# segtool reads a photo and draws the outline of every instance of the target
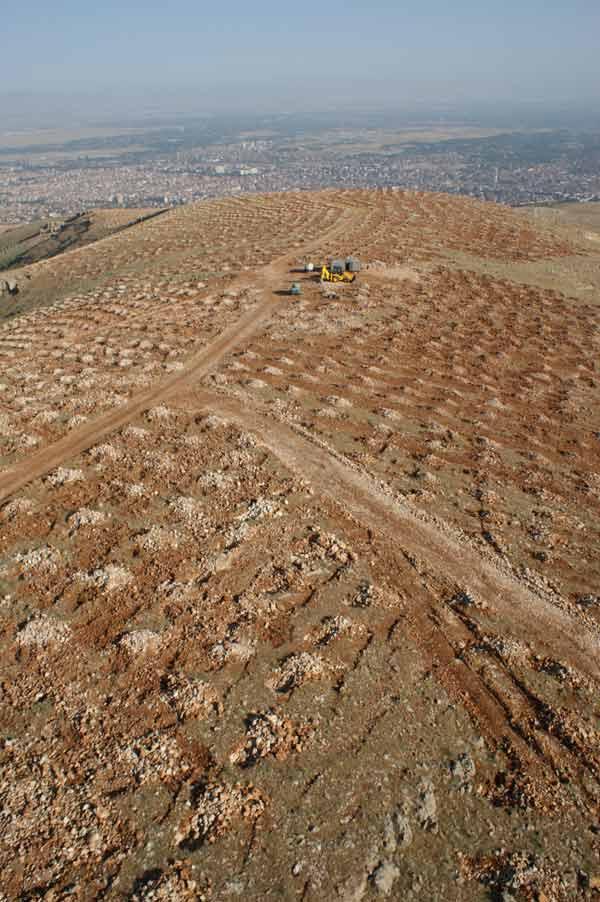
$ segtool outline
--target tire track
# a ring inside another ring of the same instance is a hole
[[[537,648],[567,660],[593,680],[600,680],[600,637],[543,596],[536,594],[519,582],[515,576],[471,547],[447,526],[427,517],[387,492],[377,481],[299,429],[274,418],[248,399],[240,400],[231,396],[197,390],[186,398],[176,399],[176,403],[207,408],[228,418],[237,425],[254,433],[262,444],[288,467],[359,522],[375,531],[409,559],[423,559],[434,574],[459,587],[468,584],[472,591],[510,624],[514,634],[536,643]]]

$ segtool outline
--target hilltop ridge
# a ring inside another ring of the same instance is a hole
[[[420,263],[445,259],[450,252],[468,252],[485,259],[518,262],[545,260],[552,256],[571,254],[575,250],[569,240],[504,208],[464,198],[414,192],[330,191],[238,196],[176,208],[149,222],[133,226],[129,233],[108,237],[75,255],[72,251],[60,260],[44,261],[14,272],[26,292],[10,313],[68,296],[70,288],[79,292],[114,284],[118,277],[130,281],[134,287],[153,278],[158,283],[167,279],[179,288],[193,288],[195,275],[207,274],[228,276],[247,267],[258,267],[281,252],[320,236],[343,210],[353,209],[358,214],[354,228],[340,245],[341,250],[354,243],[354,251],[367,259],[398,263]],[[332,252],[325,241],[324,253]]]
[[[22,291],[6,303],[0,330],[0,650],[2,657],[2,867],[7,898],[60,897],[66,891],[120,899],[431,899],[584,899],[600,885],[598,713],[600,630],[600,339],[600,246],[582,231],[486,203],[440,195],[393,191],[324,191],[230,198],[182,208],[17,272]],[[327,293],[301,266],[352,253],[365,264],[356,282]],[[303,284],[298,300],[284,293],[294,278]]]

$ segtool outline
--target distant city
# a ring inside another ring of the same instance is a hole
[[[171,207],[215,197],[244,193],[326,188],[396,187],[467,195],[512,206],[600,200],[600,132],[568,129],[508,130],[431,123],[393,127],[388,124],[337,123],[290,117],[274,122],[221,122],[213,120],[137,131],[115,128],[112,133],[80,137],[72,133],[45,145],[43,133],[35,133],[36,142],[29,144],[30,132],[4,142],[0,132],[0,224],[8,225],[68,216],[87,209],[113,207]]]

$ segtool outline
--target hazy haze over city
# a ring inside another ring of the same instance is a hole
[[[220,196],[301,189],[394,187],[468,195],[511,205],[592,201],[600,197],[600,58],[597,52],[600,12],[596,3],[580,0],[567,8],[549,7],[540,0],[496,4],[459,0],[451,6],[438,0],[425,4],[309,2],[295,8],[282,8],[273,2],[196,5],[191,2],[79,5],[67,0],[49,6],[36,0],[26,8],[13,7],[3,23],[3,52],[0,61],[0,226],[71,216],[92,208],[165,208]]]

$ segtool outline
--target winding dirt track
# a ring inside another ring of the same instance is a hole
[[[0,474],[0,505],[30,482],[47,474],[67,460],[87,450],[110,434],[122,428],[150,407],[167,398],[188,383],[197,381],[213,369],[223,357],[250,337],[272,314],[282,300],[273,293],[287,282],[291,262],[289,253],[253,273],[246,273],[235,281],[232,286],[254,287],[265,295],[235,323],[224,331],[212,342],[189,359],[183,369],[138,394],[126,404],[87,423],[55,443],[42,449]],[[332,238],[348,229],[362,214],[360,208],[345,212],[334,227],[323,233],[318,240],[308,243],[297,250],[296,255],[308,253],[324,240]]]
[[[108,435],[120,429],[156,403],[164,399],[207,407],[221,413],[259,436],[261,442],[284,463],[357,520],[385,537],[407,556],[425,561],[427,568],[460,587],[467,581],[470,588],[510,623],[515,633],[561,655],[594,679],[600,678],[600,640],[563,610],[519,583],[512,575],[481,555],[443,525],[416,512],[384,491],[377,482],[319,442],[253,406],[228,396],[193,391],[192,385],[214,368],[224,356],[243,343],[265,323],[281,301],[273,293],[288,277],[291,256],[286,255],[255,273],[246,273],[238,282],[255,286],[263,292],[262,298],[214,341],[189,359],[184,369],[137,395],[129,403],[94,420],[0,475],[0,504],[34,480],[88,449]],[[318,241],[345,230],[362,212],[354,209]],[[305,253],[319,242],[312,242],[301,249]]]
[[[426,517],[384,490],[374,479],[299,429],[282,422],[247,401],[220,394],[196,391],[187,398],[187,405],[203,407],[223,415],[239,426],[254,433],[262,444],[291,470],[307,481],[319,493],[326,496],[358,521],[384,536],[408,557],[424,561],[427,568],[460,588],[467,583],[470,589],[511,625],[515,635],[535,642],[536,647],[567,659],[594,680],[600,678],[600,638],[587,631],[581,622],[573,620],[567,612],[531,591],[510,574],[479,554],[444,525]]]

